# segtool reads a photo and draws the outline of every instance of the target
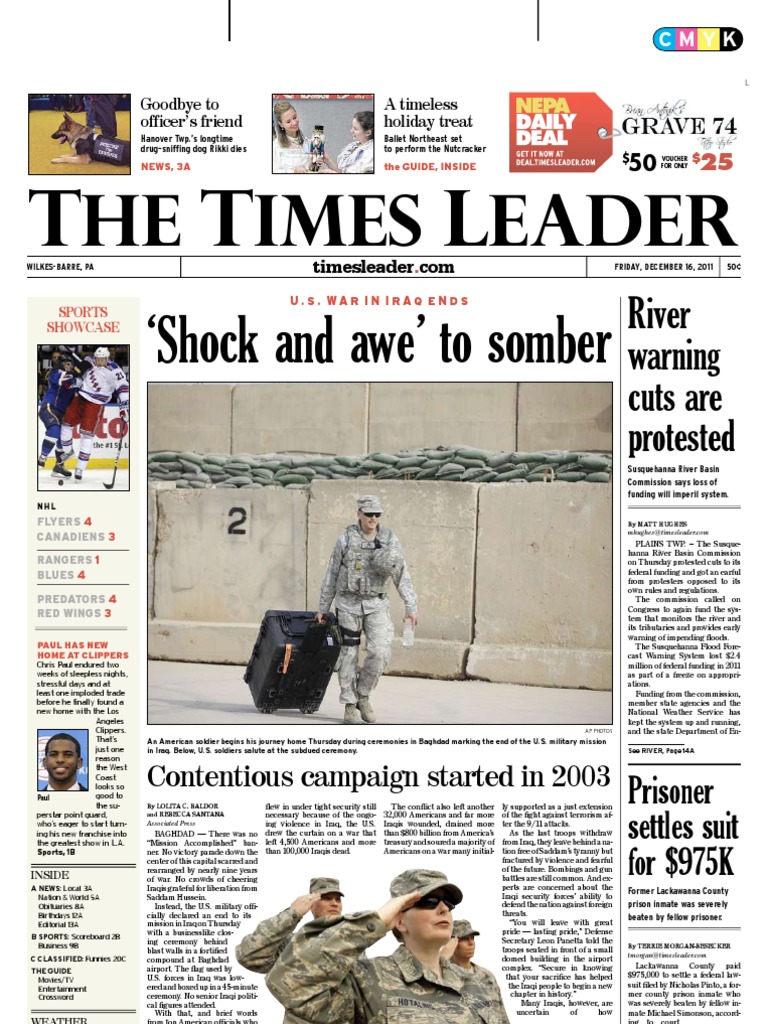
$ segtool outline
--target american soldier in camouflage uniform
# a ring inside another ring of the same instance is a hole
[[[475,939],[480,933],[472,928],[471,923],[465,919],[454,921],[452,936],[458,942],[451,958],[452,962],[457,969],[468,974],[480,988],[486,991],[490,998],[498,1000],[501,1004],[501,993],[496,979],[493,972],[471,961],[475,951]]]
[[[290,906],[276,915],[261,922],[252,934],[248,935],[236,948],[236,958],[243,967],[256,973],[267,974],[275,964],[282,952],[290,942],[294,931],[305,914],[310,910],[314,918],[342,913],[342,894],[338,879],[327,877],[310,879],[309,894],[297,897]]]
[[[266,979],[269,989],[296,1019],[316,1024],[509,1024],[499,997],[492,997],[469,976],[440,956],[440,949],[450,938],[452,926],[451,909],[462,900],[462,892],[438,871],[407,871],[393,880],[390,890],[392,897],[381,909],[334,919],[324,919],[311,922],[293,938]],[[386,934],[391,928],[401,943],[393,955],[359,960],[363,951]]]
[[[338,621],[345,638],[339,662],[340,702],[345,705],[344,723],[352,724],[363,720],[369,724],[377,720],[369,697],[389,663],[394,633],[387,592],[391,578],[405,605],[404,621],[409,618],[415,627],[418,621],[417,600],[401,545],[393,532],[379,523],[383,508],[376,495],[362,495],[357,502],[357,523],[348,526],[335,545],[321,589],[317,618],[321,623],[335,599]],[[358,668],[358,649],[362,632],[366,639],[366,656],[362,668]]]

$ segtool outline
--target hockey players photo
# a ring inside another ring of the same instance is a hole
[[[115,487],[119,470],[123,469],[117,489],[127,489],[127,446],[129,384],[127,374],[108,347],[103,345],[86,352],[62,346],[57,359],[50,358],[51,368],[45,379],[45,391],[39,407],[39,417],[45,428],[38,459],[39,470],[45,469],[48,456],[53,452],[54,462],[50,481],[61,486],[65,484],[90,489]],[[127,367],[128,351],[125,347],[120,357]],[[39,486],[48,482],[39,476]],[[113,414],[116,405],[118,415]]]
[[[38,456],[38,467],[45,468],[49,457],[53,452],[55,460],[51,475],[66,478],[72,477],[72,471],[66,469],[60,437],[62,420],[71,402],[82,384],[79,374],[83,372],[86,365],[69,351],[63,352],[57,351],[52,353],[49,367],[43,378],[44,392],[39,406],[38,415],[45,428],[45,432]]]

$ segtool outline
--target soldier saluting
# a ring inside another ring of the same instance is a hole
[[[268,974],[290,941],[302,918],[311,910],[312,918],[342,914],[342,894],[338,879],[327,877],[318,877],[310,880],[308,894],[297,897],[290,906],[273,917],[268,918],[258,924],[254,932],[243,939],[236,948],[236,958],[243,967],[257,973]]]
[[[452,911],[463,899],[461,890],[442,873],[431,870],[409,870],[397,876],[390,885],[391,898],[379,910],[314,920],[296,934],[267,977],[267,986],[293,1018],[313,1024],[397,1024],[437,1024],[509,1024],[499,993],[482,989],[468,971],[461,971],[440,953],[452,934]],[[369,959],[361,955],[391,929],[400,944],[393,954]]]
[[[287,908],[276,915],[259,923],[253,933],[245,937],[236,947],[236,959],[243,967],[256,973],[267,974],[275,965],[283,952],[293,940],[295,931],[308,910],[314,919],[342,914],[342,894],[338,880],[330,877],[319,877],[310,879],[308,894],[297,897]],[[283,1024],[296,1024],[298,1019],[290,1011],[286,1011]]]
[[[335,598],[336,613],[344,638],[339,664],[340,700],[345,706],[343,723],[373,722],[377,719],[369,698],[389,662],[394,632],[387,591],[391,579],[405,605],[404,621],[409,619],[414,627],[418,623],[417,598],[400,543],[392,530],[381,525],[382,506],[376,495],[363,495],[357,499],[357,522],[347,527],[336,542],[321,589],[317,619],[323,622]],[[358,650],[362,633],[366,639],[366,656],[362,666],[358,667]]]

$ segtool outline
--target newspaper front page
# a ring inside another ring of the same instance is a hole
[[[395,4],[375,14],[303,4],[282,11],[230,3],[62,9],[44,1],[23,12],[26,33],[10,106],[27,150],[12,190],[8,278],[27,370],[13,390],[27,438],[14,564],[27,585],[12,620],[24,642],[26,730],[19,752],[27,842],[17,843],[11,890],[23,929],[12,973],[14,1020],[98,1024],[121,1021],[370,1022],[638,1021],[759,1017],[760,893],[756,863],[759,596],[757,419],[764,358],[759,338],[758,15],[743,8],[574,7],[547,0],[460,14]],[[115,88],[112,94],[44,91],[93,85]]]

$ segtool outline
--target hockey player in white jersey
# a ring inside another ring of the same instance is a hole
[[[80,441],[75,472],[75,481],[81,481],[92,452],[95,433],[104,406],[116,395],[120,409],[120,415],[125,431],[127,423],[129,390],[127,378],[118,364],[111,360],[109,349],[105,346],[99,346],[92,355],[84,357],[87,367],[82,374],[82,387],[68,408],[61,426],[61,444],[65,461],[73,456],[72,443],[73,428],[79,424],[80,430]]]

